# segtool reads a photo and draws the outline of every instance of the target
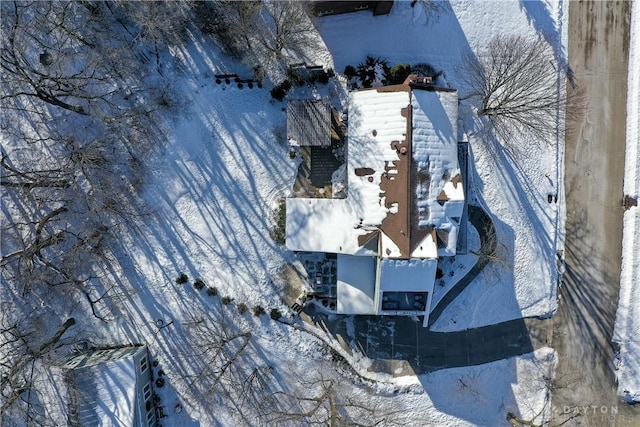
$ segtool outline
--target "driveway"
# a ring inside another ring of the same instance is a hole
[[[423,374],[447,368],[477,365],[529,353],[542,346],[538,342],[532,341],[528,329],[529,322],[543,322],[535,319],[518,319],[488,326],[453,332],[433,332],[422,326],[422,323],[406,316],[327,316],[311,307],[304,310],[316,325],[321,325],[340,341],[343,348],[350,352],[352,348],[357,349],[374,362],[368,369],[375,372],[383,372],[396,376]]]

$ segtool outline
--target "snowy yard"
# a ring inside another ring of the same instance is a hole
[[[181,115],[166,113],[167,146],[147,158],[152,175],[143,196],[150,208],[138,225],[118,237],[111,264],[100,267],[100,281],[118,286],[118,305],[106,323],[91,315],[91,308],[84,298],[44,302],[52,318],[75,316],[78,320],[77,335],[104,346],[125,343],[146,343],[168,377],[165,387],[158,390],[167,417],[165,426],[259,425],[257,414],[281,421],[283,425],[298,425],[296,419],[286,419],[286,407],[273,414],[259,403],[280,395],[284,402],[297,402],[303,396],[318,397],[326,389],[384,411],[380,415],[399,425],[508,425],[505,414],[512,412],[522,419],[540,422],[549,409],[548,383],[556,363],[554,350],[545,348],[523,356],[479,366],[443,370],[426,375],[392,379],[365,372],[369,361],[348,359],[354,368],[335,362],[334,350],[309,334],[269,319],[270,309],[278,309],[286,318],[291,315],[282,300],[281,268],[295,257],[271,239],[272,215],[279,198],[290,194],[298,164],[289,154],[283,134],[286,104],[270,98],[271,82],[262,89],[215,83],[215,74],[233,72],[250,77],[251,69],[226,57],[210,41],[192,36],[187,44],[172,48],[171,60],[181,65],[172,77],[175,91],[182,97]],[[496,225],[501,257],[487,267],[434,324],[434,331],[454,331],[530,316],[549,316],[556,310],[557,252],[563,249],[563,139],[549,145],[520,140],[516,158],[480,137],[480,123],[469,105],[461,103],[460,113],[472,154],[470,199],[488,210]],[[562,63],[565,56],[567,2],[461,1],[447,3],[436,15],[398,0],[389,16],[374,17],[368,11],[322,18],[316,24],[326,49],[311,54],[312,60],[341,72],[346,65],[362,62],[368,54],[386,58],[392,65],[399,62],[427,62],[444,71],[447,84],[456,89],[456,66],[462,52],[484,44],[492,33],[544,34]],[[327,86],[295,89],[301,93],[331,94],[336,105],[344,104],[347,90],[336,80]],[[221,368],[237,354],[242,363],[234,363],[221,383],[207,373],[211,366]],[[261,395],[252,397],[244,388],[248,381],[262,381]],[[547,203],[547,194],[559,194],[558,203]],[[198,291],[192,284],[200,278],[207,287]],[[175,284],[181,273],[188,275],[188,283]],[[252,312],[259,305],[267,314],[255,317]],[[0,297],[15,298],[3,290]],[[3,146],[13,144],[3,136]],[[225,342],[224,351],[214,346]],[[345,410],[357,413],[356,406]]]
[[[289,160],[286,150],[270,131],[285,122],[282,104],[271,101],[266,91],[240,91],[232,86],[224,91],[210,79],[201,77],[221,70],[198,70],[197,79],[183,83],[192,92],[191,119],[178,123],[164,162],[158,165],[158,186],[149,193],[150,199],[164,203],[157,206],[162,226],[152,225],[154,230],[171,230],[175,247],[162,238],[151,244],[155,257],[141,251],[137,256],[145,277],[168,283],[180,271],[197,276],[239,301],[277,305],[277,291],[266,284],[288,255],[270,242],[267,219],[275,197],[288,193],[297,164]],[[546,202],[548,192],[561,192],[562,145],[523,144],[521,157],[540,161],[518,162],[476,136],[477,124],[464,104],[460,112],[466,115],[464,124],[471,143],[473,195],[493,215],[502,247],[500,262],[487,268],[443,314],[435,326],[436,331],[458,330],[528,316],[548,316],[555,310],[556,250],[562,248],[563,199],[557,205]],[[505,32],[552,30],[554,43],[566,39],[563,16],[567,4],[554,5],[547,10],[522,7],[520,3],[498,2],[480,5],[475,2],[452,2],[452,9],[428,18],[404,2],[398,2],[388,17],[374,17],[365,12],[319,19],[318,27],[328,50],[318,54],[316,63],[324,63],[340,71],[347,65],[362,61],[367,54],[383,57],[393,63],[425,61],[445,71],[447,82],[455,88],[455,66],[459,56],[450,54],[481,44],[486,38],[485,28],[495,28]],[[430,374],[421,380],[427,393],[416,396],[411,417],[424,412],[428,420],[454,425],[495,424],[505,421],[500,402],[486,403],[489,394],[492,366],[510,365],[509,394],[524,418],[535,413],[523,407],[541,408],[546,391],[529,389],[530,383],[516,366],[531,360],[528,356],[477,368],[462,368]],[[467,389],[487,409],[475,418],[469,416],[477,411],[465,405],[443,408],[428,402],[446,401],[464,385],[440,376],[467,376],[477,383],[478,390]],[[261,351],[277,353],[280,366],[287,366],[279,345],[261,340]],[[286,335],[287,348],[295,348],[292,339],[304,347],[304,340]],[[180,53],[188,63],[199,54],[193,50]],[[429,42],[417,44],[411,41],[425,39]],[[296,350],[287,357],[296,359]],[[367,31],[376,26],[375,34]]]

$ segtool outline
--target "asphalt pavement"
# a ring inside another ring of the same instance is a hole
[[[552,405],[552,426],[567,420],[566,426],[640,426],[640,407],[629,406],[616,395],[615,349],[611,342],[618,300],[621,254],[622,224],[622,189],[624,166],[627,75],[629,36],[630,2],[612,1],[570,1],[569,6],[569,65],[578,86],[586,91],[587,109],[585,116],[568,124],[565,157],[565,184],[567,211],[565,259],[566,269],[557,314],[551,319],[550,344],[559,354]]]

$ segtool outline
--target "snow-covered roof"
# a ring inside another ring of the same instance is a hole
[[[361,244],[364,239],[369,232],[360,226],[359,221],[354,213],[353,199],[327,199],[287,198],[286,203],[286,245],[289,250],[368,255],[372,256],[377,254],[377,247],[373,251]]]
[[[346,255],[339,254],[337,257],[337,314],[377,314],[377,305],[375,302],[375,286],[376,258]]]
[[[374,89],[362,91],[352,92],[349,101],[348,156],[348,197],[354,199],[354,207],[364,225],[379,226],[390,211],[385,205],[387,201],[384,194],[381,195],[381,184],[384,179],[397,180],[396,164],[407,157],[401,155],[393,145],[399,145],[405,140],[407,132],[407,123],[406,110],[410,101],[409,91],[382,91]]]
[[[395,179],[396,163],[400,161],[400,155],[395,148],[391,147],[393,142],[403,141],[407,132],[407,118],[402,116],[402,108],[407,109],[409,102],[409,91],[383,92],[373,91],[352,92],[350,99],[350,124],[349,128],[347,174],[348,186],[346,199],[287,199],[286,243],[288,249],[354,254],[371,255],[370,251],[360,252],[365,240],[358,237],[377,230],[392,208],[385,206],[385,196],[381,194],[381,184],[383,180]],[[401,255],[392,247],[394,255]]]
[[[127,427],[140,425],[136,398],[137,382],[135,356],[141,352],[146,352],[146,346],[90,351],[78,354],[72,354],[63,360],[63,366],[70,369],[69,378],[72,382],[72,387],[77,398],[71,400],[78,405],[73,416],[82,426],[94,426]]]
[[[379,237],[379,255],[383,258],[435,258],[439,255],[455,255],[457,231],[464,204],[464,195],[457,155],[457,91],[414,88],[407,84],[352,92],[349,99],[349,116],[347,176],[347,198],[338,200],[316,199],[287,199],[287,247],[291,250],[303,250],[365,255],[371,255],[372,248],[363,248],[369,233],[376,232]],[[433,233],[436,228],[441,230],[439,234]]]
[[[442,90],[413,90],[412,95],[413,130],[412,159],[419,177],[423,176],[429,179],[418,179],[413,182],[415,198],[418,214],[418,227],[427,227],[432,226],[441,231],[439,234],[438,255],[455,255],[458,228],[464,205],[464,195],[461,172],[458,161],[458,137],[457,120],[458,98],[456,91]],[[445,240],[443,231],[447,231]]]
[[[380,291],[407,292],[432,292],[437,265],[437,259],[421,259],[399,260],[384,259],[380,261]]]

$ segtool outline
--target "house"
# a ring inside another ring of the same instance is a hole
[[[372,10],[374,16],[389,14],[393,5],[394,1],[360,1],[356,0],[346,1],[334,1],[311,1],[311,10],[318,16],[322,16],[331,15],[354,12],[365,10]]]
[[[465,200],[457,148],[458,95],[456,90],[437,88],[416,76],[410,76],[404,84],[351,92],[349,100],[349,122],[347,146],[347,198],[341,199],[288,198],[286,204],[286,245],[289,250],[337,254],[337,313],[352,314],[421,315],[427,325],[439,257],[455,255]]]
[[[139,427],[156,426],[157,421],[153,399],[151,366],[146,345],[125,347],[99,350],[89,350],[70,354],[61,361],[63,369],[66,369],[65,379],[69,390],[69,426]]]

